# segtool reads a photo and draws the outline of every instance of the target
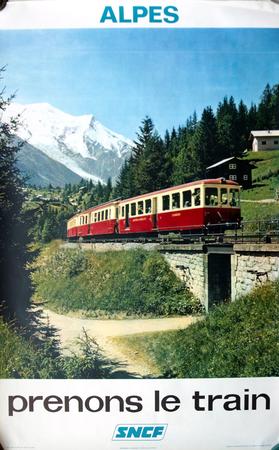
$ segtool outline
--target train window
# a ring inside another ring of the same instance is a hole
[[[221,191],[221,205],[227,205],[228,203],[228,194],[227,189],[222,188]]]
[[[125,209],[123,205],[122,208],[122,215],[121,213],[122,217],[123,219],[125,215]]]
[[[101,213],[101,219],[103,222],[104,218],[104,209]]]
[[[228,203],[228,193],[227,189],[221,189],[221,205],[227,205]]]
[[[105,213],[105,220],[108,220],[108,211],[106,208]]]
[[[86,214],[85,219],[85,224],[89,223],[88,222],[88,216]]]
[[[216,188],[207,187],[205,190],[205,205],[208,206],[217,206],[218,204],[218,189]]]
[[[192,192],[189,190],[183,192],[183,206],[184,208],[191,207],[192,205]]]
[[[136,214],[136,203],[132,203],[131,206],[131,216],[135,216]]]
[[[233,207],[239,207],[240,205],[240,201],[239,190],[237,189],[230,189],[229,194],[229,205]]]
[[[95,213],[94,216],[94,222],[97,222],[97,213]]]
[[[200,193],[200,188],[196,188],[193,193],[194,203],[195,206],[200,206],[201,202]]]
[[[98,223],[100,220],[100,216],[101,218],[100,212],[98,212]]]
[[[111,208],[109,208],[108,212],[109,210],[109,219],[111,219]]]
[[[176,209],[180,208],[180,193],[176,193],[172,194],[172,209]]]
[[[139,201],[138,204],[138,214],[141,215],[144,213],[144,205],[143,201]]]
[[[147,199],[146,201],[145,199],[145,212],[146,214],[150,214],[152,210],[151,207],[151,199]]]
[[[163,201],[163,211],[169,210],[170,208],[170,197],[169,195],[165,195],[165,197],[164,195],[162,199]]]

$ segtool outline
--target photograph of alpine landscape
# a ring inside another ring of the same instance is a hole
[[[82,378],[186,378],[279,376],[279,30],[257,29],[104,29],[100,30],[53,30],[1,31],[0,112],[0,378]]]

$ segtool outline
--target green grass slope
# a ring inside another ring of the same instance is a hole
[[[199,310],[199,305],[182,281],[173,273],[162,255],[155,252],[149,252],[141,250],[117,251],[98,253],[80,250],[58,248],[53,244],[44,249],[34,265],[32,278],[35,289],[35,300],[47,303],[49,307],[59,312],[82,311],[93,317],[104,316],[135,316],[148,315],[153,316],[183,314],[189,314]]]
[[[279,201],[275,203],[276,190],[279,190],[279,151],[273,150],[274,151],[254,152],[249,152],[245,157],[245,159],[250,161],[256,165],[256,168],[252,170],[253,178],[253,185],[251,189],[243,190],[241,197],[243,201],[241,202],[242,214],[245,220],[267,220],[277,218],[279,218]],[[260,202],[263,200],[268,200],[269,198],[270,202]]]
[[[130,350],[143,354],[156,365],[163,376],[170,377],[192,378],[207,377],[244,377],[279,376],[279,282],[273,282],[259,288],[250,294],[228,305],[218,306],[203,319],[184,330],[140,335],[122,338],[120,344],[128,346]]]

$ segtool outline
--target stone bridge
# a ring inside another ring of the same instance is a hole
[[[68,243],[63,245],[68,248],[74,248],[79,247],[97,252],[110,251],[120,251],[141,248],[148,251],[159,251],[165,258],[171,268],[190,290],[202,303],[207,311],[214,304],[222,302],[228,299],[232,301],[249,292],[255,287],[269,280],[272,281],[279,278],[279,244],[206,244],[202,243],[188,244],[135,243],[106,243],[76,244]]]

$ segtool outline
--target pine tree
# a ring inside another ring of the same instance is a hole
[[[259,102],[258,113],[258,117],[257,128],[261,130],[267,130],[272,129],[273,125],[272,103],[272,92],[271,88],[269,84],[267,84],[263,92],[260,103]]]
[[[219,159],[227,158],[227,157],[240,155],[242,152],[239,145],[238,128],[238,111],[232,96],[229,100],[226,96],[221,104],[219,103],[216,116],[217,122],[217,131],[219,154]]]
[[[272,112],[272,129],[279,129],[279,84],[278,84],[273,87],[272,92],[271,106]]]
[[[0,303],[2,306],[1,310],[7,318],[15,318],[19,319],[23,317],[29,304],[29,286],[27,274],[25,269],[27,258],[26,246],[28,241],[27,230],[27,216],[23,215],[22,208],[24,200],[23,186],[23,182],[16,164],[16,158],[19,147],[18,142],[14,136],[18,123],[19,117],[13,119],[8,123],[0,122],[0,271],[1,275],[0,288]],[[0,93],[0,110],[4,112],[14,98],[4,98],[4,88]],[[0,69],[0,77],[3,73],[5,69]]]
[[[207,107],[202,114],[201,120],[194,134],[193,139],[193,143],[194,147],[193,150],[194,170],[195,174],[200,177],[204,177],[206,168],[207,167],[218,160],[217,132],[217,128],[216,121],[213,111],[211,107]]]
[[[242,100],[241,100],[238,106],[238,110],[237,125],[239,143],[239,147],[242,152],[247,149],[248,145],[248,141],[251,129],[249,129],[248,110],[247,106],[246,106]]]

